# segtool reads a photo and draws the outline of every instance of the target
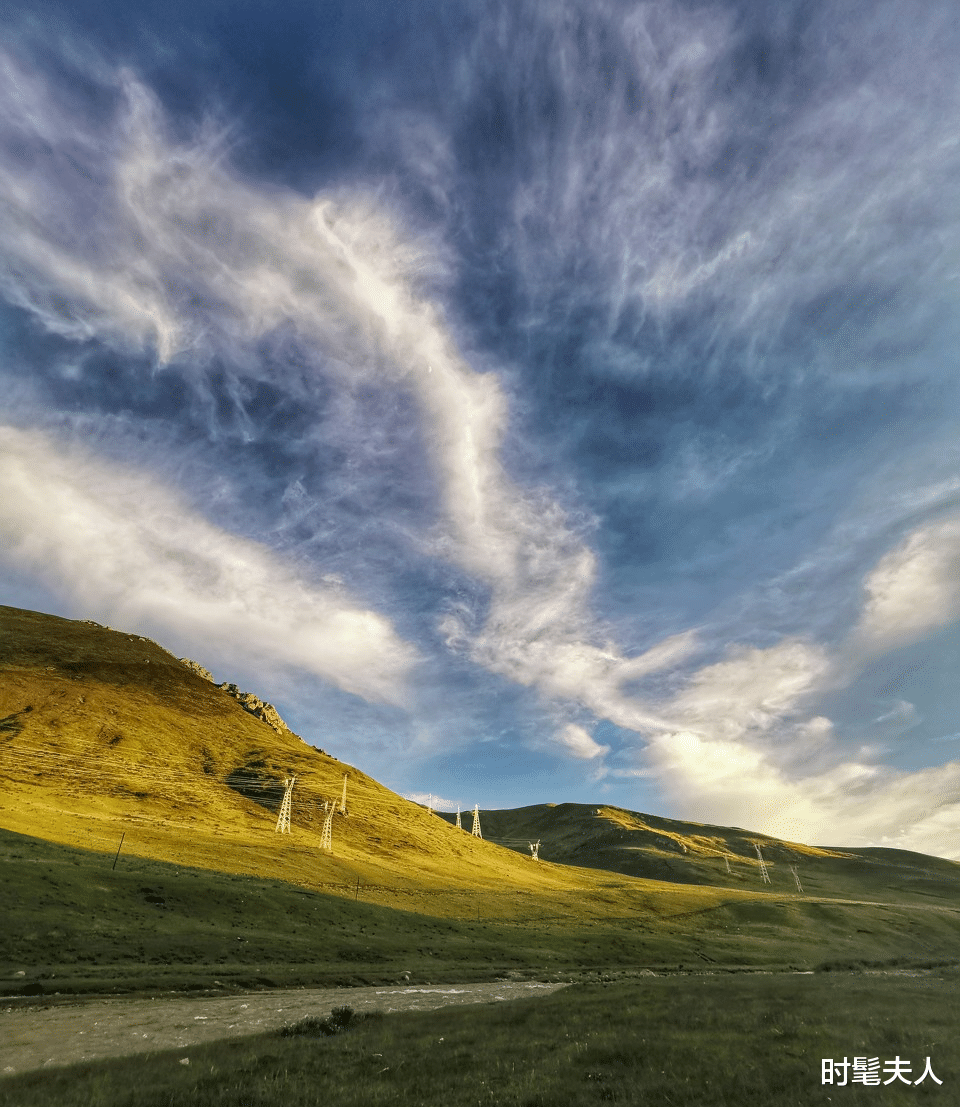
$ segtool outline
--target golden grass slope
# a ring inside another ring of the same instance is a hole
[[[267,876],[388,905],[444,916],[470,915],[481,891],[485,906],[505,919],[553,915],[584,918],[642,914],[671,915],[708,909],[737,895],[750,899],[757,893],[665,884],[568,866],[534,862],[510,850],[475,838],[289,733],[281,734],[243,709],[236,700],[147,639],[91,624],[0,606],[0,826],[60,843],[104,851],[115,850],[123,834],[123,852],[216,870]],[[333,819],[333,853],[321,850],[322,804],[340,797],[344,772],[348,775],[348,815]],[[274,831],[285,777],[296,774],[291,835]]]
[[[631,875],[680,882],[733,884],[734,870],[754,880],[760,880],[759,846],[768,868],[855,857],[856,851],[829,849],[775,839],[767,835],[746,830],[673,820],[611,806],[568,803],[536,805],[512,810],[484,812],[486,838],[523,850],[527,841],[539,840],[541,858]]]

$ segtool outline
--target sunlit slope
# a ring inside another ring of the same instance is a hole
[[[764,891],[774,895],[802,892],[804,896],[896,902],[960,904],[960,866],[955,862],[894,849],[866,848],[817,848],[739,829],[672,820],[612,807],[566,803],[531,806],[517,809],[484,811],[479,814],[485,838],[529,854],[528,844],[539,841],[540,857],[557,862],[652,880]],[[763,858],[769,882],[764,882],[759,858]]]
[[[224,871],[275,877],[344,895],[440,915],[465,915],[477,909],[477,892],[484,892],[481,908],[508,918],[548,914],[585,917],[701,909],[720,902],[720,890],[621,881],[613,888],[606,872],[536,863],[512,851],[472,837],[286,731],[279,733],[244,710],[231,696],[187,668],[154,642],[94,625],[0,607],[0,827],[67,845],[112,851],[123,840],[122,852]],[[348,776],[347,815],[333,818],[333,852],[322,850],[323,801],[339,801],[345,772]],[[291,835],[275,833],[284,777],[295,774]]]
[[[74,989],[214,985],[217,980],[310,981],[388,979],[408,971],[426,980],[515,968],[527,972],[577,966],[717,965],[745,966],[955,958],[960,941],[954,866],[911,855],[894,857],[897,885],[868,888],[863,876],[891,871],[890,851],[811,850],[724,828],[677,823],[614,809],[568,805],[481,813],[485,841],[459,829],[284,730],[278,731],[248,712],[233,698],[152,642],[92,625],[0,607],[0,827],[22,837],[6,837],[0,916],[9,921],[0,953],[0,972],[13,988]],[[333,852],[320,848],[325,802],[339,801],[346,772],[348,814],[333,817]],[[275,832],[284,779],[295,774],[290,835]],[[763,885],[749,847],[757,840],[768,858],[772,884]],[[531,861],[524,839],[541,842],[542,862]],[[792,886],[791,858],[804,882],[803,896]],[[729,852],[734,883],[726,880],[724,852]]]

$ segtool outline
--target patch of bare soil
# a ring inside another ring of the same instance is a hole
[[[551,993],[566,984],[505,981],[456,985],[390,986],[309,990],[301,989],[212,998],[163,997],[147,999],[114,998],[79,1001],[75,1004],[8,1006],[0,1009],[0,1075],[142,1052],[187,1048],[200,1043],[274,1030],[308,1016],[327,1017],[334,1007],[348,1005],[358,1012],[373,1010],[388,1012],[433,1009],[450,1005],[487,1003]]]

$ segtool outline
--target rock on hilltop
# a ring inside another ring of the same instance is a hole
[[[206,669],[193,660],[186,658],[178,658],[179,662],[199,676],[212,683],[215,683],[213,675]]]
[[[294,734],[286,724],[273,705],[261,699],[253,693],[241,691],[236,684],[224,682],[217,686],[237,700],[244,709],[267,724],[276,732],[282,734]],[[180,663],[204,679],[212,683],[216,683],[212,674],[205,668],[189,658],[179,658]]]
[[[218,686],[234,698],[250,713],[264,721],[273,729],[279,733],[292,733],[273,705],[262,700],[253,693],[241,691],[236,684],[223,682]]]

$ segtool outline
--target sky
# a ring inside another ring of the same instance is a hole
[[[71,0],[61,4],[11,0],[0,16],[0,602],[139,632],[272,702],[301,736],[406,795],[448,810],[577,801],[750,829],[815,844],[892,846],[960,859],[960,304],[960,25],[952,2],[509,0],[431,3]]]

